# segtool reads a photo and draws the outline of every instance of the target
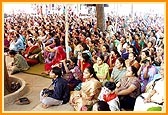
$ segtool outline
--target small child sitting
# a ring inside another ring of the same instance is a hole
[[[119,99],[117,95],[115,93],[116,84],[113,82],[107,81],[102,88],[100,93],[98,97],[99,100],[104,101],[108,103],[111,111],[120,111],[120,110],[119,107],[120,109],[120,104]]]

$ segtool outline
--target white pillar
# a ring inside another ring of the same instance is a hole
[[[68,8],[68,4],[66,4],[65,13],[65,32],[66,30],[65,35],[65,39],[66,53],[66,58],[69,59],[69,54],[68,41],[68,31],[69,27],[68,20],[68,10],[67,12]]]

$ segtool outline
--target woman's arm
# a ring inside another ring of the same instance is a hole
[[[142,75],[141,74],[141,72],[144,66],[144,64],[142,63],[137,73],[138,76]]]
[[[144,102],[151,102],[151,98],[156,92],[156,90],[153,90],[148,94],[147,98],[145,98]]]
[[[65,59],[59,62],[62,62],[65,69],[66,73],[70,73],[70,70],[69,70],[65,61]]]
[[[127,95],[133,92],[137,87],[135,85],[131,84],[129,88],[121,90],[117,89],[119,90],[116,90],[116,94],[119,95]]]

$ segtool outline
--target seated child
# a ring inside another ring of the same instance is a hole
[[[104,101],[108,103],[111,111],[120,111],[119,107],[120,109],[120,106],[119,99],[117,95],[115,93],[116,84],[113,82],[108,81],[106,82],[105,82],[104,86],[102,88],[100,93],[98,97],[98,99]]]

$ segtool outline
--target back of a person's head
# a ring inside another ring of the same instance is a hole
[[[97,104],[97,110],[100,111],[110,111],[110,109],[108,103],[104,101],[99,101],[95,104]]]
[[[113,82],[108,81],[106,82],[105,82],[104,86],[110,90],[112,91],[115,90],[116,86],[117,85]]]
[[[81,43],[81,47],[82,46],[84,50],[89,50],[89,49],[86,43]]]
[[[83,60],[87,62],[89,60],[90,56],[86,53],[82,53],[82,57],[85,59]]]
[[[9,55],[16,55],[18,53],[14,50],[10,50],[9,53]]]
[[[62,76],[62,72],[61,68],[57,67],[53,67],[52,70],[52,71],[56,76],[57,74],[59,78],[60,77]]]

